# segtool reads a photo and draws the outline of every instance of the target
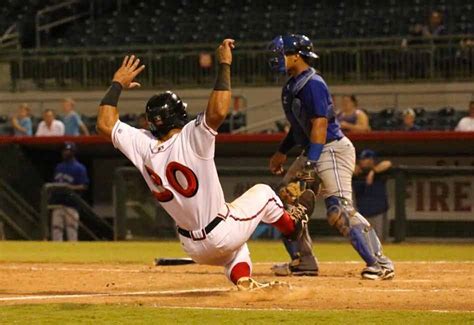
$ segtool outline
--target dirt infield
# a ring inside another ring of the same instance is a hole
[[[281,280],[286,280],[292,285],[292,289],[281,289],[264,292],[243,293],[237,291],[226,281],[221,268],[197,265],[162,267],[127,264],[0,263],[0,305],[42,303],[134,303],[158,306],[236,308],[275,309],[333,309],[416,310],[474,311],[474,262],[397,262],[397,275],[393,281],[363,281],[358,276],[363,264],[354,262],[322,262],[321,267],[321,276],[312,278],[277,278]],[[270,263],[257,263],[254,268],[254,274],[257,279],[275,279],[269,271]]]

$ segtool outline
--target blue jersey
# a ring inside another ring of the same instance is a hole
[[[89,182],[87,171],[84,165],[75,159],[74,160],[59,163],[55,169],[54,181],[58,183],[66,183],[72,185],[87,185]]]
[[[372,217],[387,212],[389,207],[388,202],[388,198],[385,179],[381,174],[376,174],[374,181],[371,185],[366,185],[366,178],[367,174],[366,173],[354,179],[353,184],[353,189],[356,201],[358,211],[366,217]]]
[[[72,111],[68,114],[64,116],[63,120],[65,127],[65,135],[75,136],[79,136],[80,134],[80,125],[84,122],[82,122],[81,118],[77,112]]]
[[[341,130],[334,111],[334,107],[330,93],[327,85],[321,76],[320,77],[312,67],[299,75],[289,79],[282,92],[282,102],[286,117],[291,125],[291,135],[296,145],[307,146],[310,142],[311,127],[312,129],[311,119],[319,117],[324,117],[328,119],[327,137],[326,142],[328,142],[342,138],[344,135]]]
[[[59,163],[55,169],[54,178],[54,182],[59,183],[66,183],[70,185],[89,185],[89,179],[87,173],[86,167],[75,159],[74,160]],[[56,192],[58,193],[53,193],[52,202],[56,204],[61,204],[66,206],[75,207],[74,201],[66,194],[61,192]]]

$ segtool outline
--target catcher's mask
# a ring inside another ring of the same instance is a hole
[[[318,56],[313,49],[313,45],[311,41],[308,37],[304,35],[291,34],[284,36],[280,35],[274,38],[270,43],[268,47],[272,54],[272,58],[270,58],[269,62],[271,69],[275,71],[275,72],[284,73],[286,72],[285,55],[298,54],[304,57],[310,61],[318,58]]]
[[[170,91],[166,91],[166,92],[152,96],[148,101],[146,105],[146,115],[149,122],[149,127],[151,132],[155,137],[160,138],[166,135],[171,130],[176,128],[181,129],[188,122],[188,118],[186,110],[187,104],[183,102],[176,94]]]

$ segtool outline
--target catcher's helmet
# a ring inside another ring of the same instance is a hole
[[[187,104],[183,102],[176,94],[170,91],[166,91],[166,92],[152,96],[148,101],[146,105],[146,110],[145,112],[150,126],[150,130],[154,136],[159,138],[167,134],[171,130],[177,128],[182,128],[188,122],[188,118],[186,110]]]
[[[313,51],[313,45],[311,41],[307,36],[303,35],[293,34],[283,36],[281,35],[274,38],[268,46],[269,50],[275,55],[270,60],[270,65],[273,70],[284,73],[286,71],[284,55],[297,54],[309,59],[317,59],[318,55]]]

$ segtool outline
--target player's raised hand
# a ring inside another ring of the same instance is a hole
[[[128,56],[125,57],[120,68],[114,73],[113,81],[119,82],[122,85],[123,89],[130,89],[140,87],[140,83],[133,81],[138,74],[144,70],[145,65],[139,66],[140,62],[139,58],[135,57],[135,55],[131,55],[130,57]]]
[[[219,46],[216,51],[216,56],[219,63],[222,63],[231,65],[232,61],[232,51],[235,47],[235,41],[232,39],[225,39]]]

